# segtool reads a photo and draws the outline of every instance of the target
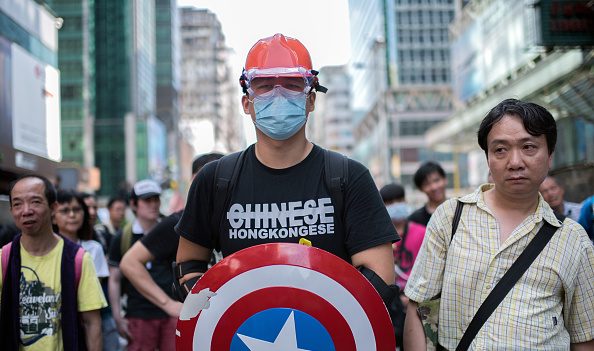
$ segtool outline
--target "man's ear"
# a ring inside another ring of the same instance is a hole
[[[316,96],[315,92],[312,91],[312,92],[308,94],[307,99],[307,104],[306,108],[308,113],[313,112],[315,109],[315,104]]]
[[[251,102],[250,103],[249,98],[247,94],[246,94],[242,96],[242,106],[245,114],[250,114],[249,110],[249,106]]]
[[[52,215],[53,218],[53,214],[54,215],[56,211],[58,206],[58,202],[56,201],[50,205],[49,206],[51,215]]]

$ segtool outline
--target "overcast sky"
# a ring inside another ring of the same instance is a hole
[[[253,44],[259,39],[279,33],[299,39],[309,51],[312,58],[313,68],[317,70],[324,66],[347,64],[350,58],[350,35],[348,9],[348,0],[252,0],[248,1],[234,0],[177,0],[179,6],[194,6],[198,8],[205,8],[216,14],[221,24],[226,40],[226,45],[234,51],[231,63],[236,77],[239,78],[247,53]],[[212,133],[212,129],[201,127],[199,132],[206,134],[198,138],[205,145],[195,145],[198,153],[211,151],[213,147]],[[248,116],[244,120],[244,131],[248,144],[255,142],[254,126]],[[243,114],[241,107],[237,110]]]
[[[279,33],[299,39],[308,49],[312,58],[314,69],[329,65],[338,65],[347,63],[350,57],[350,34],[348,18],[348,0],[253,0],[249,1],[231,0],[178,0],[178,6],[187,6],[192,5],[198,8],[207,8],[217,15],[226,38],[227,45],[235,51],[236,56],[234,66],[241,66],[236,70],[240,71],[247,53],[253,44],[259,39]]]

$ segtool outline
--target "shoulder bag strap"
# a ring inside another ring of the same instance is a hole
[[[83,247],[79,247],[76,253],[75,258],[74,264],[75,264],[74,268],[75,278],[75,288],[77,292],[78,288],[80,281],[82,272],[83,260],[84,255],[85,251]]]
[[[501,302],[529,267],[551,239],[557,228],[543,220],[543,225],[532,240],[489,294],[474,316],[460,341],[456,350],[467,350],[477,334],[483,325]]]
[[[461,218],[462,211],[464,204],[464,203],[458,200],[453,219],[452,226],[451,239],[452,241],[457,230],[458,225]]]
[[[126,224],[122,230],[122,232],[120,244],[120,255],[121,255],[120,259],[121,259],[131,246],[132,244],[133,233],[132,232],[133,221],[131,222]]]
[[[1,263],[2,273],[3,284],[5,284],[5,279],[7,270],[9,263],[9,258],[11,250],[12,242],[8,243],[2,247]]]

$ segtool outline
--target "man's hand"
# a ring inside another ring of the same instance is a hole
[[[116,318],[114,315],[114,318],[118,332],[120,335],[128,340],[131,340],[132,338],[128,328],[128,322],[125,318],[119,317]]]
[[[162,308],[170,317],[179,317],[183,304],[180,302],[176,301],[170,298]]]

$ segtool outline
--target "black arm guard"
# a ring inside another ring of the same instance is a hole
[[[182,284],[179,283],[179,280],[184,276],[189,273],[202,273],[206,272],[208,266],[208,262],[195,260],[191,260],[193,261],[188,261],[179,263],[173,262],[172,264],[173,274],[174,276],[172,288],[173,295],[178,301],[183,302],[193,287],[200,277],[200,276],[193,277]]]
[[[402,350],[403,344],[402,342],[403,338],[403,334],[405,314],[404,307],[400,298],[400,290],[398,286],[394,284],[389,285],[372,270],[363,266],[357,267],[357,269],[367,278],[378,292],[385,304],[389,313],[394,329],[397,344]]]

